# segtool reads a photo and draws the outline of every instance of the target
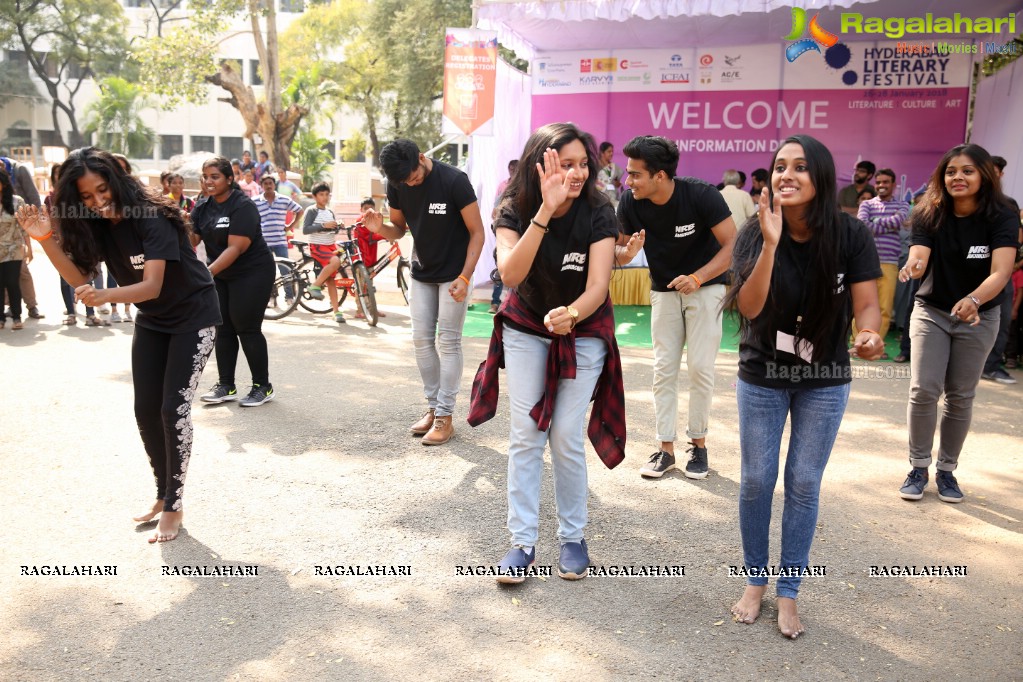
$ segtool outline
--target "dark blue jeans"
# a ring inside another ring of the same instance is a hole
[[[851,384],[820,388],[801,388],[781,389],[761,387],[738,379],[737,390],[741,459],[741,474],[739,512],[745,566],[747,570],[768,568],[769,543],[772,500],[778,475],[781,442],[786,420],[791,417],[790,437],[785,469],[780,568],[807,567],[818,514],[820,485],[848,400]],[[785,576],[777,579],[778,597],[796,598],[801,581],[799,576]],[[747,578],[748,585],[760,586],[768,584],[766,575]]]
[[[290,258],[290,256],[287,245],[268,245],[269,249],[274,256],[285,258]],[[288,298],[294,298],[294,291],[293,287],[290,283],[285,286],[285,296]],[[282,265],[278,265],[278,268],[281,275],[286,274],[288,270],[286,266]]]

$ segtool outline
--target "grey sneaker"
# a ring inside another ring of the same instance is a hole
[[[1003,369],[997,368],[990,372],[986,372],[982,374],[982,378],[1006,385],[1013,385],[1017,383],[1016,379]]]
[[[691,447],[686,451],[690,454],[689,460],[686,465],[684,473],[687,478],[691,479],[700,480],[706,478],[708,474],[708,457],[707,448],[698,447],[690,443]]]
[[[110,321],[112,323],[121,323],[122,319],[115,308],[111,314]]]
[[[944,502],[955,503],[959,503],[963,501],[964,497],[952,472],[938,470],[936,476],[936,483],[938,490],[938,498]]]
[[[900,490],[900,495],[903,499],[910,500],[920,500],[923,496],[923,491],[927,484],[929,479],[928,469],[924,467],[914,467],[907,477],[903,485]]]
[[[228,385],[217,383],[213,387],[209,392],[201,396],[201,401],[209,403],[221,403],[229,401],[234,401],[238,399],[237,391],[234,385]]]
[[[641,467],[640,472],[641,476],[649,478],[659,478],[669,471],[677,468],[674,455],[663,450],[659,450],[650,457],[648,462]]]
[[[251,389],[249,394],[239,402],[242,407],[252,407],[261,405],[274,399],[274,392],[271,384],[264,385],[254,384]]]

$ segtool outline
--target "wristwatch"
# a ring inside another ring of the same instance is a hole
[[[566,310],[572,319],[571,328],[574,328],[578,322],[580,313],[575,307],[571,306],[566,306]]]

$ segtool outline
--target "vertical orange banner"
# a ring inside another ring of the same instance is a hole
[[[454,28],[447,28],[444,67],[444,98],[442,130],[444,134],[492,135],[495,104],[497,50],[496,32]]]

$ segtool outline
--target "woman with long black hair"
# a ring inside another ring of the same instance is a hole
[[[596,187],[596,154],[592,138],[570,123],[557,123],[540,127],[528,140],[520,163],[501,201],[494,224],[497,238],[497,263],[502,281],[514,290],[496,314],[490,350],[475,379],[469,421],[474,426],[492,417],[497,407],[497,367],[506,366],[511,415],[508,461],[508,523],[512,547],[500,562],[499,582],[520,583],[535,559],[544,450],[550,444],[561,547],[557,573],[570,580],[586,577],[589,559],[585,538],[588,493],[583,424],[588,403],[595,401],[587,432],[605,466],[614,467],[624,458],[625,438],[624,396],[620,360],[614,334],[614,314],[608,291],[619,227],[609,201]]]
[[[237,400],[235,376],[239,346],[244,350],[252,378],[252,389],[240,403],[244,408],[257,406],[274,399],[274,393],[269,377],[267,342],[261,330],[264,313],[276,272],[272,255],[263,238],[259,211],[255,204],[236,184],[231,164],[225,157],[213,157],[202,165],[202,179],[208,198],[196,205],[191,214],[196,244],[200,238],[206,249],[210,271],[214,277],[223,319],[216,341],[216,358],[219,375],[218,383],[202,397],[203,402],[218,403]]]
[[[922,278],[910,320],[912,378],[908,408],[910,472],[899,492],[903,499],[920,500],[927,483],[940,395],[944,394],[936,479],[939,500],[960,503],[964,496],[953,473],[971,424],[973,400],[984,364],[997,336],[1005,285],[1011,275],[1018,242],[1019,217],[1001,190],[999,174],[987,150],[975,144],[964,144],[949,149],[936,167],[925,194],[911,216],[913,232],[909,258],[900,272],[901,281]]]
[[[31,205],[18,210],[18,220],[24,230],[39,243],[61,276],[75,289],[75,296],[90,307],[110,303],[135,303],[138,309],[132,348],[132,372],[138,428],[156,478],[157,496],[152,508],[134,520],[144,522],[161,517],[150,542],[165,542],[176,538],[183,518],[182,496],[192,443],[191,401],[212,348],[220,313],[213,282],[206,268],[195,257],[179,210],[160,196],[149,193],[137,179],[122,172],[112,154],[90,147],[73,151],[62,165],[53,203],[53,218]],[[89,281],[100,261],[105,261],[120,286],[112,289],[95,289]],[[54,239],[54,228],[58,228],[60,240]]]
[[[853,344],[859,358],[871,360],[880,357],[885,347],[876,330],[881,322],[875,279],[882,274],[872,235],[865,225],[840,210],[836,195],[835,166],[830,150],[809,135],[795,135],[784,140],[773,158],[770,186],[763,189],[758,214],[741,230],[733,253],[732,288],[725,301],[739,310],[741,333],[737,387],[741,464],[739,515],[747,583],[743,596],[731,609],[736,621],[752,624],[758,617],[769,576],[777,576],[778,627],[784,636],[796,638],[804,631],[795,606],[798,590],[807,566],[818,513],[820,485],[850,393],[851,371],[846,341],[853,316],[859,329]],[[786,461],[780,563],[768,566],[771,507],[779,466],[781,440],[787,418],[792,420]]]

